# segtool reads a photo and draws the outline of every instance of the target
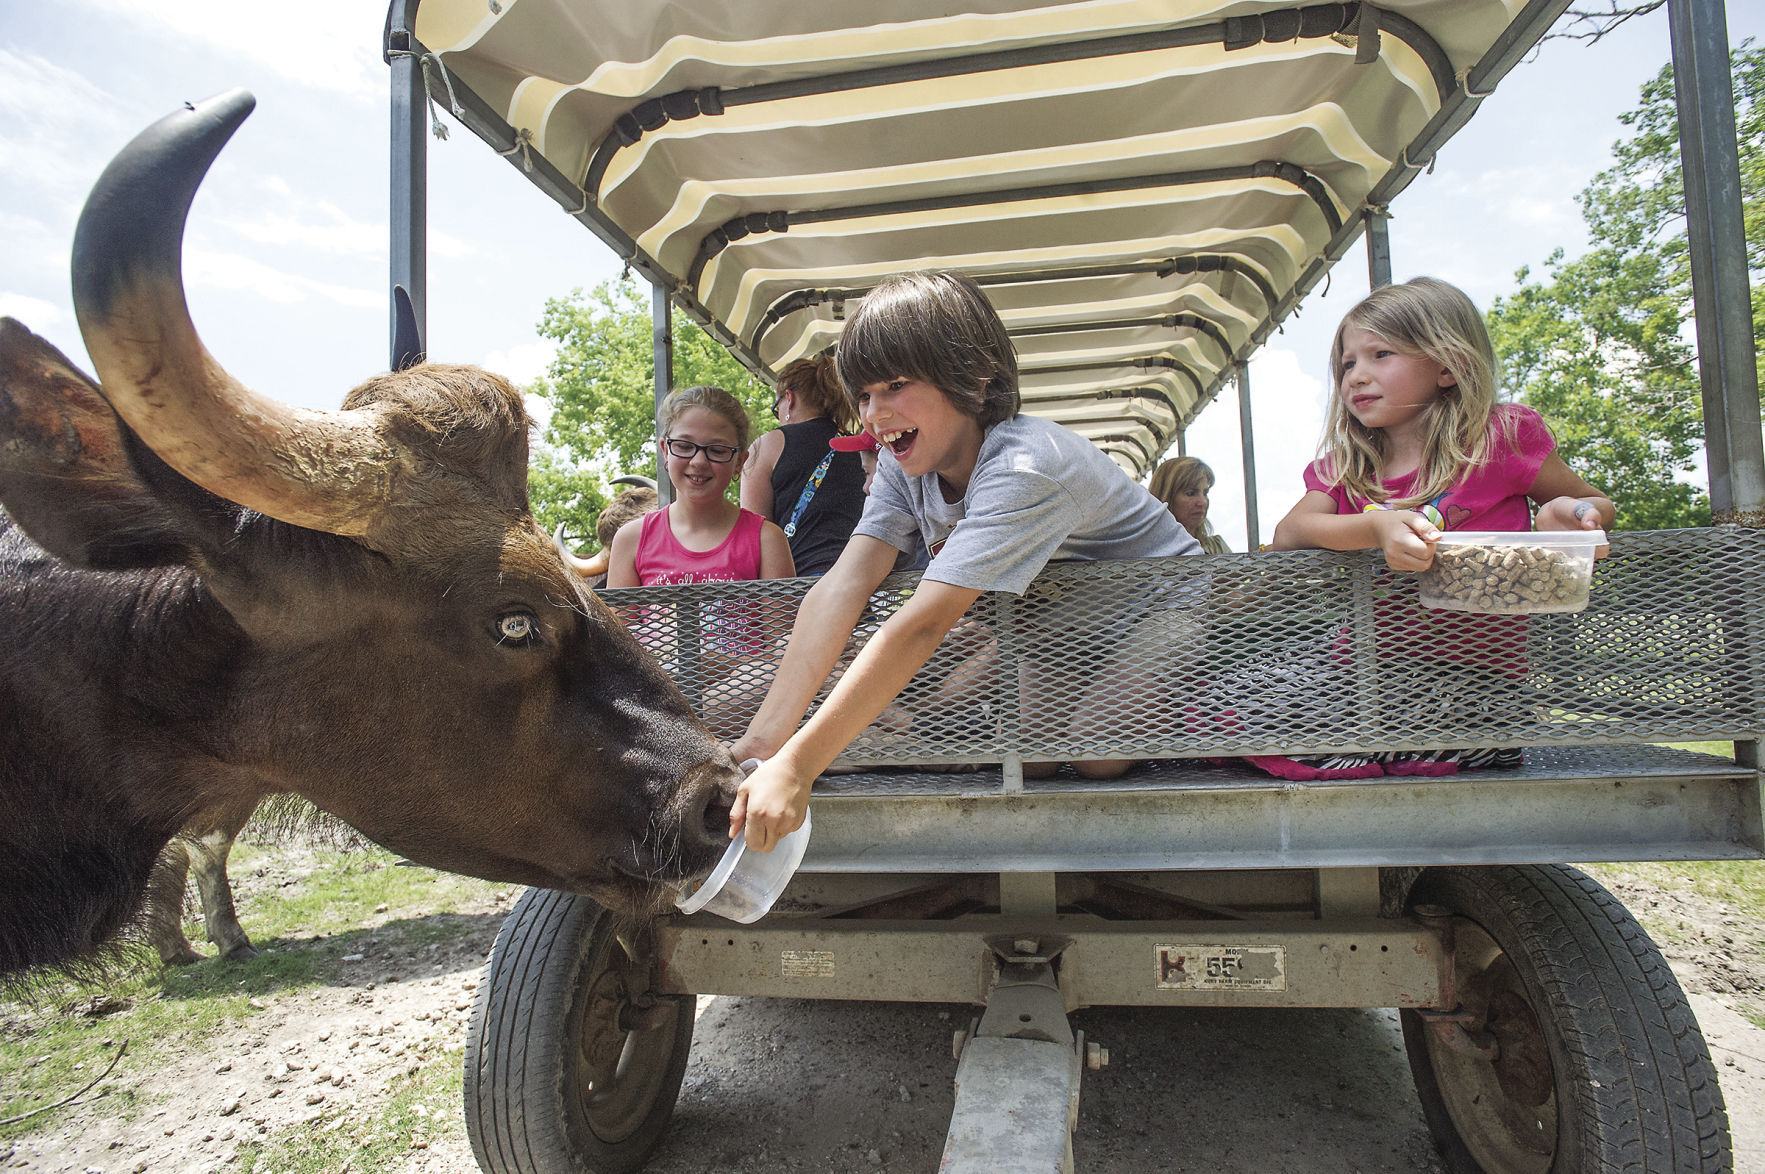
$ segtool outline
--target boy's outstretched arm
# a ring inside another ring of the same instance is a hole
[[[811,787],[816,777],[880,714],[930,658],[949,631],[979,596],[980,590],[923,580],[912,596],[867,643],[815,716],[743,783],[731,813],[731,836],[744,832],[749,848],[769,852],[781,837],[801,826]],[[800,715],[834,661],[831,656],[817,676],[794,685],[793,691],[807,694],[796,713]],[[790,681],[791,660],[789,652],[776,677],[779,683]],[[739,757],[749,740],[744,739],[735,749]],[[767,710],[763,707],[754,724],[759,725]],[[793,631],[792,646],[797,645],[797,631]]]
[[[769,758],[789,739],[843,650],[872,592],[890,571],[899,552],[888,544],[870,536],[858,535],[851,538],[833,567],[810,588],[799,607],[782,660],[765,697],[744,735],[730,747],[738,762],[750,758]]]

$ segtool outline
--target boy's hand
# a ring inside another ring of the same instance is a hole
[[[813,778],[798,781],[783,761],[763,762],[740,786],[730,816],[730,839],[744,833],[748,849],[761,852],[771,852],[780,839],[802,825]]]
[[[1421,513],[1410,510],[1376,510],[1368,513],[1379,547],[1385,554],[1388,567],[1394,570],[1410,572],[1426,570],[1432,565],[1436,543],[1442,535],[1440,530]]]
[[[778,749],[751,732],[729,745],[730,754],[739,764],[752,758],[764,760],[769,759]]]

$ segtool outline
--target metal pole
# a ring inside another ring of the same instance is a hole
[[[1182,457],[1187,455],[1186,442],[1186,429],[1180,429],[1177,433],[1176,440],[1177,456]]]
[[[1370,289],[1377,289],[1391,284],[1391,258],[1387,224],[1390,214],[1382,208],[1370,208],[1363,214],[1367,247]]]
[[[1765,445],[1762,441],[1755,353],[1733,105],[1733,89],[1723,0],[1670,0],[1669,14],[1679,125],[1710,493],[1715,522],[1765,527]]]
[[[1260,547],[1260,537],[1251,403],[1247,361],[1239,361],[1234,365],[1238,392],[1242,457],[1244,473],[1244,492],[1246,519],[1247,550],[1253,552]]]
[[[392,0],[387,16],[384,55],[391,69],[390,200],[390,288],[402,287],[407,292],[419,345],[426,339],[426,96],[421,67],[422,48],[414,35],[415,11],[420,0]],[[401,361],[397,308],[389,288],[389,368],[396,369]]]
[[[657,439],[662,438],[664,425],[662,414],[663,404],[673,386],[673,338],[671,324],[671,305],[668,292],[661,284],[652,285],[653,363]],[[668,477],[665,462],[658,447],[657,468],[657,485],[660,507],[666,507],[672,502],[672,487]]]

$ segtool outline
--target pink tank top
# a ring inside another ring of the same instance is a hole
[[[761,532],[764,518],[744,508],[725,540],[715,548],[703,552],[688,550],[677,541],[668,522],[669,510],[657,510],[644,515],[633,567],[642,586],[754,580],[761,577]]]

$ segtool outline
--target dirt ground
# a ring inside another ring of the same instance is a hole
[[[102,1086],[51,1130],[0,1144],[0,1169],[62,1174],[174,1171],[187,1174],[250,1169],[249,1142],[272,1142],[301,1130],[352,1130],[373,1119],[397,1077],[459,1062],[472,994],[507,904],[490,897],[467,913],[463,937],[414,954],[340,962],[328,985],[268,997],[254,1017],[134,1080],[161,1105],[129,1121],[114,1111],[116,1087]],[[1433,1171],[1441,1169],[1422,1121],[1393,1012],[1380,1011],[1264,1011],[1101,1009],[1077,1013],[1074,1025],[1111,1049],[1111,1066],[1085,1077],[1075,1149],[1078,1168],[1091,1174],[1137,1174],[1146,1170]],[[648,1169],[656,1174],[767,1171],[931,1171],[937,1168],[952,1103],[951,1033],[972,1013],[967,1007],[703,997],[690,1064],[670,1132]],[[1742,1174],[1765,1174],[1765,1033],[1735,1011],[1765,1004],[1765,965],[1750,934],[1737,935],[1725,909],[1643,885],[1617,886],[1620,896],[1637,911],[1667,909],[1682,926],[1684,941],[1666,949],[1693,1002],[1721,1074]],[[398,1161],[373,1167],[394,1174],[471,1174],[476,1170],[455,1100],[436,1098]]]

